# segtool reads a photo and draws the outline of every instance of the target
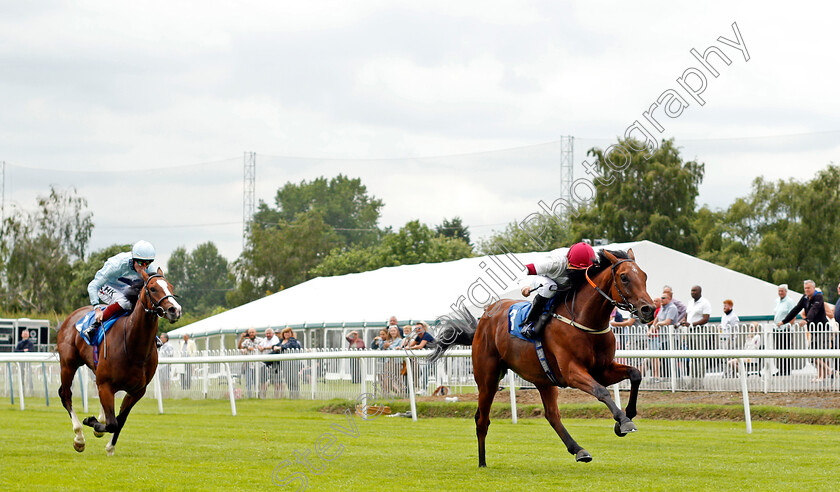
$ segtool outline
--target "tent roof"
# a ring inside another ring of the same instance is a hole
[[[332,277],[319,277],[252,302],[172,331],[170,336],[180,336],[186,333],[195,336],[239,332],[251,327],[258,328],[292,326],[298,327],[343,326],[383,326],[392,314],[400,320],[432,320],[451,311],[461,296],[467,299],[466,305],[476,313],[480,311],[476,304],[484,305],[491,295],[520,299],[519,282],[524,276],[520,264],[532,263],[546,253],[535,252],[468,258],[450,262],[406,265]],[[722,315],[722,300],[733,299],[735,313],[741,315],[771,315],[777,290],[775,285],[725,268],[648,241],[608,244],[602,248],[625,250],[632,247],[638,264],[648,275],[647,288],[652,297],[659,294],[665,284],[672,286],[676,298],[689,305],[691,286],[702,285],[704,296],[712,303],[712,318]]]

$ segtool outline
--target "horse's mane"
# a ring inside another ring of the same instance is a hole
[[[586,270],[576,269],[568,269],[556,280],[558,287],[558,300],[563,301],[573,293],[577,291],[580,286],[586,283]],[[607,250],[600,250],[593,259],[593,264],[589,269],[590,279],[605,269],[610,267],[611,263],[606,254]],[[610,250],[609,253],[620,259],[628,259],[629,257],[626,251]]]

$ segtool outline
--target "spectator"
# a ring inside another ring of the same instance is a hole
[[[627,340],[629,327],[633,325],[635,322],[634,318],[630,315],[626,320],[617,309],[614,309],[610,315],[610,319],[609,324],[612,328],[616,337],[616,349],[625,349],[627,344]]]
[[[353,330],[345,338],[349,343],[349,348],[354,349],[364,349],[365,345],[364,341],[359,337],[358,331]]]
[[[371,345],[371,349],[376,350],[384,350],[386,341],[388,338],[388,334],[385,329],[381,329],[377,337],[375,337]]]
[[[388,334],[384,346],[385,349],[394,350],[400,348],[403,338],[402,338],[400,329],[394,325],[390,325],[388,328]]]
[[[418,321],[415,326],[415,330],[416,334],[409,344],[408,348],[413,350],[416,349],[424,349],[428,343],[434,342],[434,338],[428,332],[428,324],[423,321]]]
[[[687,308],[680,300],[674,299],[673,295],[673,291],[671,287],[666,284],[663,288],[663,292],[667,292],[671,296],[672,302],[677,308],[677,317],[675,320],[674,325],[681,325],[685,321],[687,314]]]
[[[280,389],[280,364],[276,361],[264,361],[262,368],[262,378],[261,393],[267,397],[267,387],[270,382],[274,389],[274,395],[276,399],[279,395]],[[269,327],[265,331],[265,338],[260,339],[258,345],[258,349],[261,353],[266,354],[274,353],[274,347],[280,344],[280,340],[275,334],[273,329]]]
[[[656,319],[651,325],[647,333],[648,339],[648,350],[657,350],[661,349],[661,341],[665,327],[674,324],[678,315],[676,306],[672,301],[671,293],[663,292],[660,298],[660,308]],[[651,365],[653,378],[653,382],[658,383],[660,375],[660,369],[661,359],[651,359]]]
[[[791,328],[790,324],[782,322],[786,316],[794,307],[796,303],[788,294],[788,284],[782,284],[778,286],[778,297],[775,302],[774,315],[773,348],[779,350],[786,350],[791,348]],[[777,376],[786,376],[790,375],[792,362],[791,359],[777,359],[777,366],[779,370]]]
[[[182,357],[192,357],[196,355],[198,351],[194,340],[191,340],[189,334],[184,333],[181,341],[179,344],[178,354]],[[188,390],[191,388],[192,364],[185,364],[184,370],[181,374],[181,386],[183,390]]]
[[[758,324],[750,324],[750,332],[746,340],[744,347],[745,350],[757,350],[761,348],[762,337],[759,328]],[[729,377],[733,376],[737,373],[738,359],[734,358],[728,361],[726,369],[724,373],[724,377]],[[743,360],[746,363],[753,363],[761,360],[759,359],[747,358]]]
[[[252,327],[245,332],[241,334],[237,347],[244,355],[258,355],[261,341],[256,335],[256,329]],[[246,390],[250,399],[256,387],[256,365],[252,362],[244,362],[242,365],[242,372],[245,378]]]
[[[735,349],[733,331],[737,330],[737,326],[740,322],[740,321],[737,315],[733,314],[733,301],[729,299],[723,300],[723,312],[724,314],[721,318],[719,329],[719,348],[724,350]]]
[[[303,363],[299,360],[282,361],[282,372],[283,380],[290,393],[290,398],[297,399],[299,396],[300,377],[303,371]],[[298,350],[302,350],[302,346],[297,340],[294,332],[291,327],[285,327],[280,333],[281,342],[273,347],[273,351],[283,353]],[[280,365],[278,365],[277,377],[280,376]]]
[[[170,374],[170,364],[159,364],[158,375],[161,385],[161,392],[164,398],[169,398]],[[175,348],[169,343],[169,338],[167,333],[163,332],[160,336],[161,346],[158,351],[159,360],[161,358],[175,357]]]
[[[365,347],[364,341],[359,336],[357,331],[352,331],[345,337],[349,344],[349,349],[364,349]],[[354,384],[357,384],[361,382],[360,362],[358,358],[350,358],[351,379]]]
[[[688,309],[686,317],[682,324],[688,328],[688,349],[699,350],[709,350],[716,348],[715,334],[707,326],[711,313],[711,303],[702,296],[702,290],[700,286],[696,285],[691,288],[692,302]],[[710,360],[694,358],[689,361],[689,369],[694,385],[701,384]]]
[[[799,311],[804,310],[805,315],[804,324],[811,339],[810,348],[815,349],[828,349],[828,322],[825,312],[825,305],[821,291],[817,293],[815,283],[811,280],[804,280],[803,287],[805,293],[799,301],[777,326],[781,326],[789,322],[797,315]],[[816,359],[815,364],[817,368],[817,376],[811,382],[822,382],[831,371],[830,366],[822,359]]]
[[[16,352],[35,352],[35,346],[32,340],[28,329],[23,329],[20,334],[20,340],[17,344],[14,350]]]

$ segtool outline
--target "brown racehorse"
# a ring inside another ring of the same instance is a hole
[[[86,307],[75,310],[62,324],[57,334],[57,349],[60,357],[61,371],[61,386],[58,393],[63,405],[70,415],[75,433],[74,447],[79,453],[85,450],[85,442],[82,426],[73,409],[71,388],[74,375],[80,366],[86,365],[95,371],[101,407],[99,418],[87,416],[83,423],[94,428],[94,435],[101,438],[106,431],[113,434],[106,447],[106,453],[112,457],[117,440],[131,409],[145,394],[147,386],[155,374],[158,359],[155,341],[159,317],[166,317],[171,323],[180,318],[181,308],[174,297],[172,286],[165,279],[160,268],[156,274],[149,275],[144,269],[135,267],[143,280],[143,286],[134,309],[130,315],[118,319],[107,333],[99,358],[98,366],[94,368],[93,348],[86,344],[74,326],[92,308]],[[119,416],[115,416],[114,394],[121,390],[127,392],[121,404]]]
[[[609,327],[609,317],[614,305],[630,311],[645,323],[653,319],[654,304],[646,291],[646,275],[637,265],[631,249],[627,253],[619,251],[601,251],[588,270],[569,270],[558,282],[560,289],[553,304],[554,315],[544,332],[543,339],[546,361],[558,384],[551,381],[542,367],[533,343],[511,336],[509,329],[508,311],[514,300],[502,300],[488,306],[478,321],[464,308],[454,316],[440,317],[441,328],[430,359],[436,361],[452,344],[472,345],[472,361],[479,394],[475,417],[480,467],[485,467],[485,439],[489,426],[490,409],[500,381],[509,368],[536,385],[543,403],[546,418],[577,461],[589,462],[593,457],[573,439],[562,424],[557,403],[559,387],[571,386],[587,392],[606,404],[615,419],[615,431],[620,437],[637,430],[631,419],[636,416],[636,404],[641,375],[639,369],[614,362],[615,338]],[[629,378],[631,383],[629,402],[624,413],[613,401],[606,387]]]

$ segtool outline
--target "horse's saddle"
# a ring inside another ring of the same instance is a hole
[[[110,319],[102,323],[101,327],[93,333],[93,340],[89,340],[82,332],[93,323],[95,311],[90,311],[79,321],[75,324],[75,328],[80,332],[80,334],[87,344],[93,346],[98,346],[104,338],[105,334],[113,325],[116,321],[128,313],[124,312],[120,315]]]
[[[525,301],[513,304],[509,309],[508,316],[509,325],[508,330],[512,336],[535,344],[535,341],[525,337],[522,333],[522,329],[526,327],[520,327],[528,315],[532,307],[531,302]]]

